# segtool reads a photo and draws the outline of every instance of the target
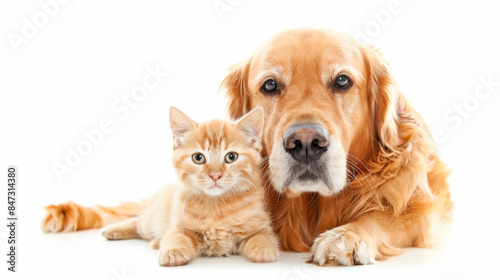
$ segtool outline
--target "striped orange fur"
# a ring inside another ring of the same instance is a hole
[[[132,217],[136,216],[143,212],[154,198],[152,196],[150,199],[146,199],[135,202],[125,202],[115,206],[100,206],[100,205],[89,207],[82,206],[74,202],[68,202],[45,207],[46,215],[42,221],[42,231],[49,233],[68,232],[87,229],[100,228],[106,225],[113,223]]]
[[[135,204],[131,203],[115,207],[84,207],[71,202],[46,207],[47,215],[43,222],[43,227],[46,232],[72,231],[99,227],[112,223],[102,231],[103,236],[111,240],[139,238],[151,241],[151,246],[160,249],[159,263],[166,266],[183,265],[200,255],[209,256],[226,256],[232,254],[241,254],[252,262],[269,262],[278,260],[278,240],[273,231],[264,198],[264,190],[258,185],[261,178],[259,166],[261,162],[261,135],[263,123],[263,112],[260,108],[254,110],[236,122],[217,120],[197,124],[177,109],[171,108],[170,121],[174,139],[173,163],[179,179],[177,183],[167,186],[149,201]],[[204,161],[196,162],[194,155],[203,155]],[[227,159],[228,154],[234,155],[234,161]]]

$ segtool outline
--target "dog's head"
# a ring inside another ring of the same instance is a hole
[[[389,149],[397,140],[397,109],[399,102],[399,95],[387,65],[376,50],[361,44],[347,35],[331,31],[313,30],[296,30],[282,32],[259,48],[246,62],[234,66],[221,85],[226,89],[229,100],[229,111],[232,118],[237,118],[259,105],[265,109],[266,120],[262,139],[265,156],[269,155],[270,178],[273,186],[278,192],[285,192],[290,195],[306,192],[318,192],[323,195],[331,195],[342,190],[362,160],[374,155],[373,150],[381,147]]]

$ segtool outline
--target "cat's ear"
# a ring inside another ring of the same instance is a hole
[[[174,148],[175,148],[182,144],[183,140],[187,133],[191,131],[196,127],[196,123],[192,120],[185,114],[175,107],[171,107],[169,113],[170,125],[172,132],[174,140]]]
[[[243,132],[248,136],[250,141],[256,148],[260,148],[260,141],[262,134],[264,122],[264,112],[261,106],[257,106],[248,113],[242,117],[237,121],[238,125]]]

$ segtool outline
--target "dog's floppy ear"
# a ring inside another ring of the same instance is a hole
[[[248,75],[250,66],[250,62],[245,62],[237,64],[230,67],[230,73],[225,77],[219,88],[224,90],[228,101],[227,103],[229,115],[232,119],[238,119],[250,111],[251,108],[250,99],[248,92]]]
[[[429,187],[426,168],[429,160],[425,155],[429,155],[429,151],[435,148],[433,141],[429,138],[427,128],[421,119],[401,92],[388,65],[382,57],[381,53],[368,46],[365,50],[365,64],[369,65],[368,88],[372,102],[373,126],[375,130],[376,145],[378,145],[377,154],[373,157],[376,159],[372,165],[372,170],[380,170],[382,177],[388,178],[402,176],[391,183],[384,183],[382,188],[377,189],[378,196],[390,206],[395,214],[400,213],[406,209],[407,204],[417,189],[422,194],[433,196]],[[411,167],[402,172],[402,168],[411,164]]]
[[[406,144],[412,139],[414,133],[418,131],[420,125],[415,117],[411,107],[402,94],[393,76],[388,63],[384,60],[380,51],[368,46],[363,48],[365,64],[368,66],[369,75],[368,84],[368,88],[373,107],[372,111],[374,123],[374,127],[376,131],[376,138],[384,150],[388,152],[392,152],[399,151],[406,148]]]

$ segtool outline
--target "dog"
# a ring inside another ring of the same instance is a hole
[[[284,251],[310,252],[309,262],[322,266],[369,264],[400,253],[403,247],[429,247],[442,235],[452,218],[452,205],[448,183],[449,169],[440,159],[430,132],[423,120],[400,91],[388,65],[379,50],[362,44],[346,34],[328,30],[302,29],[281,32],[258,48],[246,61],[233,66],[221,85],[228,99],[228,114],[235,120],[257,106],[264,108],[266,118],[262,139],[264,157],[262,187],[266,188],[268,206],[272,216],[274,230],[279,236]],[[149,202],[145,200],[139,203],[129,202],[116,207],[85,207],[72,203],[48,206],[42,229],[53,232],[93,228],[140,213]]]

